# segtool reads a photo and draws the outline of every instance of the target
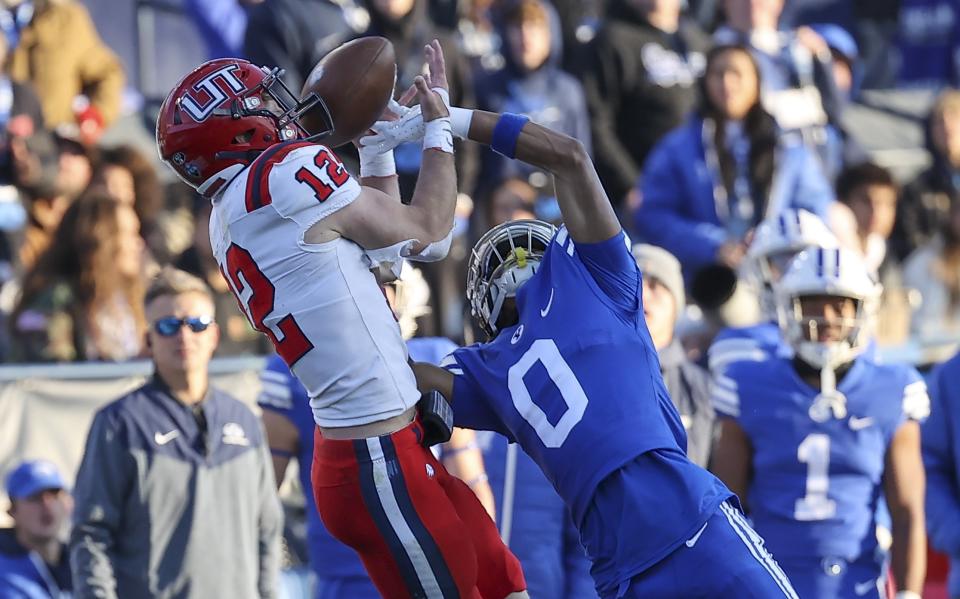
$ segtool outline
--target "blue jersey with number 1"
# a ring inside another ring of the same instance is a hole
[[[600,587],[617,583],[662,559],[712,514],[729,493],[715,477],[685,459],[686,438],[682,424],[664,386],[656,352],[645,324],[642,307],[640,274],[623,234],[598,244],[575,244],[562,227],[553,239],[536,274],[517,293],[518,325],[503,330],[492,342],[458,349],[444,364],[455,375],[453,405],[457,426],[497,431],[516,441],[539,465],[572,512],[595,567],[593,573]],[[619,504],[608,511],[600,530],[584,530],[584,515],[595,506],[595,490],[605,478],[648,452],[667,457],[644,462],[642,479]],[[683,505],[663,505],[663,497],[675,498]]]

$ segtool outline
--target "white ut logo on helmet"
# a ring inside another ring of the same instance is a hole
[[[196,121],[202,121],[209,117],[217,107],[221,105],[228,97],[217,81],[218,79],[225,82],[233,93],[238,93],[244,91],[245,87],[233,72],[238,69],[239,65],[230,65],[222,68],[205,77],[192,87],[195,92],[205,92],[210,98],[202,105],[189,94],[185,94],[181,99],[180,106]]]

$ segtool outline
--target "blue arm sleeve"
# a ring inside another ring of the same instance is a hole
[[[714,202],[713,198],[687,198],[677,182],[693,175],[683,172],[681,165],[676,164],[670,148],[661,143],[654,148],[645,165],[640,185],[642,199],[641,204],[635,215],[635,226],[644,241],[667,249],[680,261],[685,273],[688,277],[704,266],[713,263],[718,249],[726,237],[724,229],[716,223],[694,220],[682,214],[681,209],[684,204],[697,201]],[[692,170],[693,166],[687,163],[686,170]]]
[[[625,233],[622,231],[613,237],[603,242],[590,244],[576,243],[576,250],[580,260],[604,294],[618,306],[626,310],[637,310],[640,305],[641,281],[639,269],[629,249],[630,242]]]
[[[463,428],[492,431],[502,434],[510,440],[514,441],[513,436],[502,421],[492,409],[481,391],[476,379],[470,372],[463,361],[458,359],[456,355],[467,349],[465,348],[448,356],[441,362],[441,367],[446,369],[454,375],[453,394],[451,404],[454,414],[454,425]]]
[[[953,435],[950,414],[946,407],[951,399],[945,396],[950,385],[945,384],[949,367],[954,367],[957,361],[953,360],[931,376],[931,413],[922,430],[922,451],[927,480],[926,499],[926,519],[931,544],[939,550],[952,555],[960,555],[960,518],[956,518],[960,510],[960,500],[958,496],[957,465],[954,460]]]

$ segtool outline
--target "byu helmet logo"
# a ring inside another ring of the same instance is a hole
[[[189,94],[185,94],[180,101],[180,106],[196,121],[200,122],[209,117],[228,97],[226,93],[217,82],[219,80],[225,82],[232,92],[237,93],[244,91],[245,87],[233,72],[239,69],[239,65],[229,65],[210,74],[193,86],[194,92],[204,92],[210,98],[202,105]]]

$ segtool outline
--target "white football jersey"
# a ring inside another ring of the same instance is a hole
[[[361,189],[328,148],[304,141],[273,145],[232,181],[214,200],[210,224],[210,237],[216,259],[252,325],[270,337],[277,350],[309,393],[315,421],[324,428],[363,425],[396,416],[417,403],[420,396],[398,325],[369,267],[362,248],[343,237],[323,244],[305,243],[303,234],[317,222],[353,201]]]

